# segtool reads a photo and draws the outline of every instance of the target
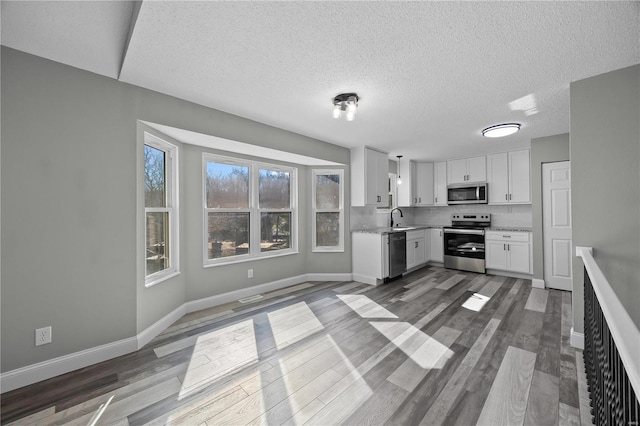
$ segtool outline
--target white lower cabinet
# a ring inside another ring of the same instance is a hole
[[[486,268],[521,273],[530,274],[532,262],[531,253],[531,234],[528,232],[510,232],[488,231],[485,238],[486,254]]]
[[[434,228],[427,230],[431,232],[430,233],[430,255],[429,260],[442,263],[444,261],[443,256],[443,232],[441,228]]]
[[[409,270],[415,267],[426,263],[429,258],[428,255],[428,246],[426,243],[425,234],[425,230],[416,230],[414,231],[410,231],[406,233],[406,269]]]
[[[382,234],[357,232],[352,234],[352,259],[353,279],[356,281],[376,285],[389,276],[389,241],[388,234]]]

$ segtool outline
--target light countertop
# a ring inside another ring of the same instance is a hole
[[[355,229],[350,232],[359,233],[387,234],[393,232],[397,232],[395,228],[387,227],[379,227],[375,228],[365,228]],[[434,228],[439,229],[449,225],[422,225],[418,224],[406,225],[403,224],[399,226],[402,228],[410,227],[413,229],[406,229],[401,231],[409,232],[413,230],[428,229]]]

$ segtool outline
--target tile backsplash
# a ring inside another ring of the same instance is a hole
[[[492,217],[492,226],[501,227],[532,228],[532,210],[531,205],[458,205],[456,206],[426,207],[402,207],[403,217],[401,218],[398,212],[394,213],[394,221],[407,225],[414,224],[446,226],[451,224],[451,213],[490,213]],[[351,207],[350,212],[351,230],[363,229],[389,226],[389,210],[379,210],[374,207]]]

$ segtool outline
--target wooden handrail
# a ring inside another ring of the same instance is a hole
[[[585,268],[591,280],[593,288],[614,340],[628,376],[636,395],[640,395],[640,331],[633,321],[615,293],[593,257],[593,249],[589,247],[576,247],[576,255],[582,258]]]

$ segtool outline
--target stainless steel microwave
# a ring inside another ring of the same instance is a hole
[[[488,201],[487,197],[488,197],[487,183],[480,183],[476,184],[457,184],[448,186],[448,205],[463,204],[486,204]]]

